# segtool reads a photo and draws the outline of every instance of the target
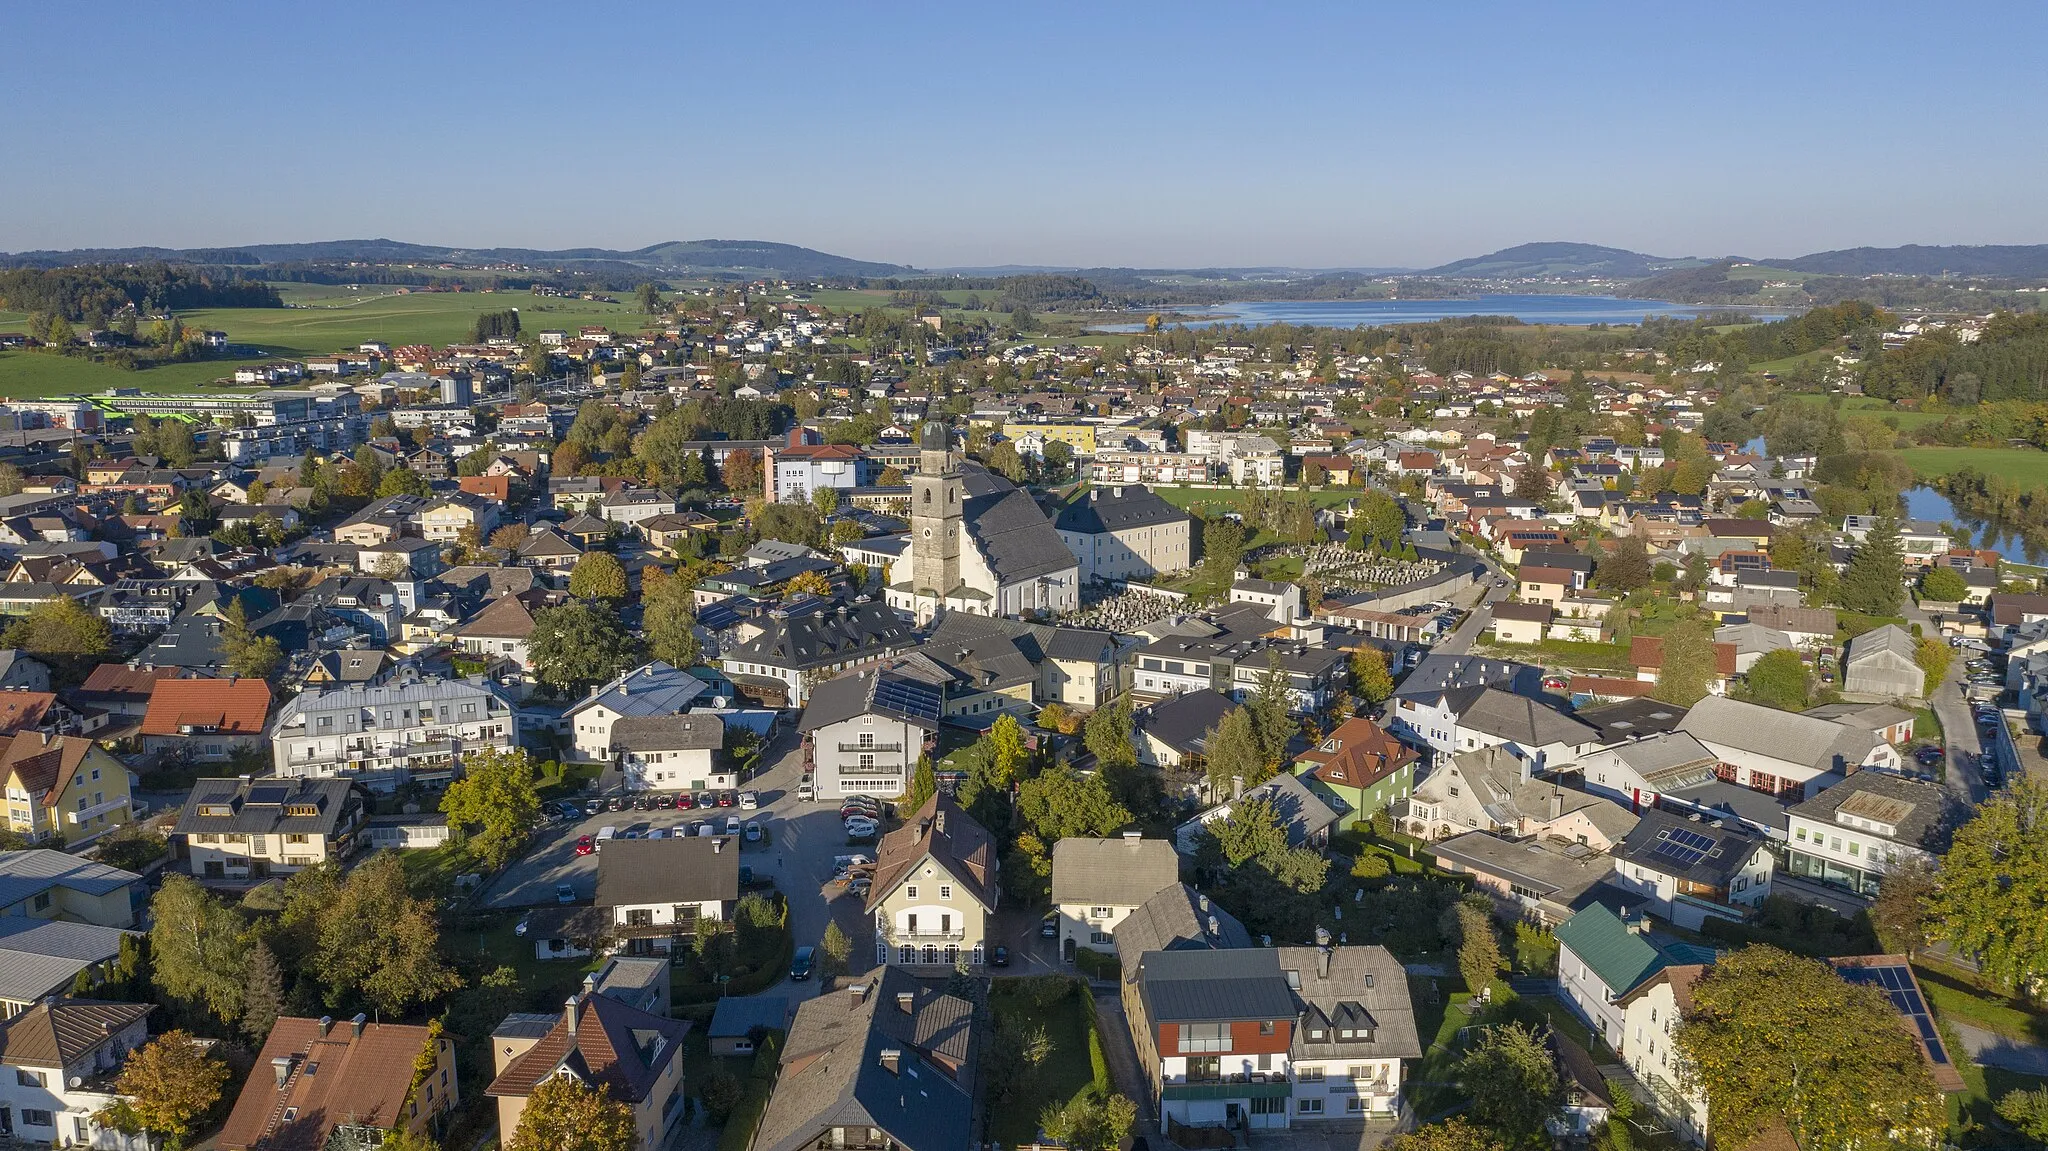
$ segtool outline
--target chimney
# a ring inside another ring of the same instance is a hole
[[[323,1038],[328,1035],[333,1025],[334,1021],[331,1016],[322,1016],[318,1021],[318,1035]]]
[[[1207,934],[1212,937],[1216,936],[1220,934],[1220,925],[1218,917],[1214,915],[1208,915],[1206,922]]]
[[[572,1041],[576,1038],[578,1027],[578,1011],[582,995],[570,995],[565,1002],[564,1011],[565,1025],[569,1036]]]
[[[870,989],[869,984],[852,984],[848,988],[854,1007],[864,1003]]]
[[[896,1000],[899,1011],[904,1014],[913,1014],[914,998],[914,993],[906,991],[897,993]]]
[[[893,1075],[898,1074],[900,1065],[901,1053],[900,1049],[891,1048],[880,1051],[879,1060],[881,1067]]]
[[[598,975],[595,971],[586,974],[583,981],[584,994],[593,994],[597,991]]]
[[[367,1014],[360,1013],[351,1019],[352,1031],[352,1038],[361,1038],[368,1019]]]
[[[279,1056],[272,1058],[271,1063],[275,1078],[275,1084],[278,1089],[283,1089],[291,1073],[293,1061],[292,1056]]]
[[[1198,901],[1199,910],[1203,913],[1207,913],[1210,909],[1209,898],[1204,894],[1198,894]]]
[[[1142,831],[1133,829],[1122,832],[1122,838],[1126,845],[1135,850],[1142,841]]]
[[[1550,796],[1549,813],[1550,819],[1555,820],[1561,817],[1564,799],[1562,789],[1554,789]]]
[[[941,807],[935,812],[934,827],[935,834],[945,834],[946,811]]]
[[[1328,980],[1332,951],[1328,945],[1317,948],[1317,962],[1318,978]]]
[[[712,847],[715,855],[722,853],[723,836],[713,836]]]

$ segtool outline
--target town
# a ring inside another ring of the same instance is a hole
[[[1532,331],[1456,321],[1362,329],[1144,324],[1128,335],[1049,335],[1038,316],[868,296],[852,309],[820,283],[641,286],[626,320],[527,330],[554,290],[485,294],[470,340],[224,362],[214,387],[45,395],[0,403],[0,662],[8,793],[2,1128],[25,1142],[115,1148],[546,1150],[1299,1146],[1358,1148],[2007,1146],[2048,1135],[2040,922],[2048,608],[2039,573],[1957,522],[1906,515],[1907,454],[1989,434],[1887,385],[1936,346],[1993,357],[2040,339],[2030,318],[1894,315],[1854,301],[1782,319]],[[35,314],[0,342],[50,358],[120,345],[231,349],[243,338],[134,301],[91,317]]]

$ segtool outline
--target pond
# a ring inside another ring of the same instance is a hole
[[[2024,530],[2015,526],[1965,515],[1959,512],[1942,492],[1924,485],[1918,485],[1905,492],[1903,497],[1908,519],[1967,528],[1974,547],[1995,552],[2006,560],[2031,564],[2048,563],[2048,532]]]

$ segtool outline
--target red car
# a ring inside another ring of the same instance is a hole
[[[675,806],[680,809],[687,810],[694,809],[696,805],[694,796],[688,793],[681,793],[675,797]]]
[[[575,847],[575,855],[583,856],[592,854],[595,850],[594,839],[589,835],[583,835],[578,838]]]
[[[733,806],[736,801],[736,797],[734,793],[728,791],[718,793],[717,800],[717,806],[723,808]]]

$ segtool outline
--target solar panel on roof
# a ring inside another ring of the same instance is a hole
[[[249,803],[266,804],[281,804],[290,793],[290,788],[282,786],[259,786],[251,789],[248,799]]]
[[[1898,965],[1872,966],[1843,965],[1835,969],[1848,982],[1875,986],[1885,991],[1895,1010],[1909,1019],[1928,1050],[1931,1061],[1938,1065],[1947,1065],[1949,1060],[1937,1029],[1908,969]]]

